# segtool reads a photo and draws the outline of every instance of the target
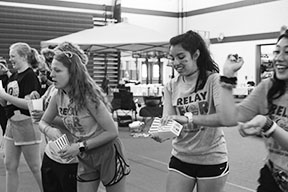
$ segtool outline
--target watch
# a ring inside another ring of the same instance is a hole
[[[81,152],[85,152],[87,149],[87,145],[86,141],[83,141],[78,143],[79,145],[79,151]]]
[[[188,123],[192,123],[193,121],[193,116],[192,112],[187,112],[183,115],[186,116],[188,119]]]
[[[266,121],[264,125],[261,129],[262,132],[265,137],[268,138],[272,135],[275,130],[276,130],[277,124],[268,117],[266,117]]]

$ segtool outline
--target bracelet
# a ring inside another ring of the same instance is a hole
[[[237,83],[237,77],[232,77],[220,76],[220,82],[223,83],[221,82],[234,85],[238,84]]]
[[[277,128],[277,124],[268,117],[266,117],[266,121],[264,125],[261,130],[263,134],[266,138],[270,137],[276,129]]]
[[[229,90],[231,90],[236,87],[236,85],[230,84],[224,82],[220,82],[221,87],[225,88]]]
[[[264,125],[261,130],[263,131],[261,132],[265,132],[264,133],[268,131],[273,125],[273,121],[268,117],[266,117],[266,121]]]
[[[88,149],[87,143],[85,139],[83,142],[85,149],[86,152]]]
[[[79,146],[79,150],[80,152],[84,152],[88,150],[88,148],[86,140],[85,140],[81,142],[78,142]]]

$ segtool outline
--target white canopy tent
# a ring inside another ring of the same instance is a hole
[[[123,23],[111,24],[101,27],[96,27],[88,29],[67,35],[63,36],[53,39],[41,42],[41,48],[47,47],[50,45],[56,45],[65,41],[72,42],[70,43],[78,44],[82,49],[91,51],[92,52],[97,52],[122,51],[135,51],[139,52],[154,51],[160,51],[167,52],[169,43],[168,42],[171,37],[153,30],[138,26],[130,24],[126,22],[121,22]]]

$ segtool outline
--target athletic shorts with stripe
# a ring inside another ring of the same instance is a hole
[[[113,185],[121,180],[122,178],[130,173],[130,167],[126,158],[124,154],[124,149],[119,137],[111,142],[102,146],[98,148],[89,150],[83,153],[78,156],[79,161],[78,168],[78,173],[77,180],[80,182],[88,182],[97,180],[101,180],[104,186],[109,186]]]

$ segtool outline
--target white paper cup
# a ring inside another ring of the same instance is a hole
[[[43,100],[41,99],[35,99],[31,100],[32,102],[32,110],[36,110],[43,111]]]
[[[39,111],[43,111],[43,99],[32,99],[34,100],[30,100],[28,103],[28,107],[31,115],[32,121],[32,122],[37,124],[38,123],[36,119],[34,119],[32,115],[34,112],[32,111],[36,110]]]

